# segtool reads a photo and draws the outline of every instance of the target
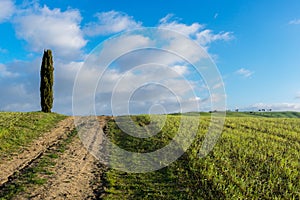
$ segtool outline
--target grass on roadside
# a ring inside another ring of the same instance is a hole
[[[12,199],[21,193],[24,192],[25,197],[27,189],[31,189],[35,186],[42,185],[47,183],[49,177],[56,172],[51,171],[51,167],[55,166],[57,161],[67,147],[67,145],[71,143],[74,137],[77,136],[77,132],[78,131],[74,130],[69,133],[66,139],[61,141],[57,146],[53,149],[48,150],[41,158],[35,161],[31,165],[31,166],[25,169],[18,174],[14,174],[12,178],[13,181],[3,185],[0,189],[0,200],[4,200]]]
[[[3,156],[8,156],[12,154],[17,153],[24,147],[31,144],[32,141],[53,128],[57,123],[66,117],[66,116],[59,114],[53,113],[31,112],[26,113],[22,112],[0,112],[0,161]]]

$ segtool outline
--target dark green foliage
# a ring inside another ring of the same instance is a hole
[[[50,50],[45,50],[43,56],[40,75],[41,76],[40,89],[41,105],[42,111],[47,113],[51,112],[51,111],[53,104],[53,87],[54,77],[53,73],[54,69],[53,64],[52,51]]]

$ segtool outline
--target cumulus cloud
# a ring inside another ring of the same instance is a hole
[[[81,61],[77,62],[73,61],[66,63],[59,61],[57,61],[55,67],[55,74],[54,91],[55,99],[53,107],[53,110],[62,113],[68,114],[72,114],[72,98],[73,88],[77,73],[82,66],[83,65],[83,61]],[[85,80],[87,80],[93,78],[93,76],[90,77]]]
[[[8,71],[7,67],[3,64],[0,64],[0,78],[13,78],[18,76],[19,74],[16,72],[14,72]]]
[[[195,111],[200,104],[200,110],[205,106],[209,107],[209,95],[208,88],[204,87],[195,81],[198,77],[192,72],[193,67],[186,61],[196,62],[205,57],[205,53],[197,51],[195,42],[201,43],[207,47],[214,41],[231,39],[231,32],[215,33],[198,23],[187,25],[174,20],[172,14],[160,20],[159,27],[175,30],[184,34],[195,41],[190,42],[186,37],[178,37],[174,34],[175,40],[168,41],[169,34],[165,39],[163,34],[156,37],[140,34],[124,34],[121,38],[102,44],[105,51],[95,55],[91,54],[86,62],[83,62],[82,52],[87,42],[84,38],[84,34],[91,36],[111,34],[130,29],[141,27],[142,23],[136,21],[131,17],[124,13],[113,11],[96,14],[98,21],[89,23],[84,28],[80,27],[82,20],[80,12],[73,9],[61,10],[56,8],[52,9],[35,4],[16,12],[13,21],[17,36],[27,42],[29,50],[42,53],[44,48],[50,48],[55,52],[54,59],[55,59],[54,106],[53,111],[72,115],[72,102],[73,88],[76,78],[82,81],[79,92],[79,101],[82,101],[82,109],[90,108],[83,105],[92,105],[85,100],[91,93],[96,102],[96,107],[98,114],[111,114],[111,99],[115,96],[114,108],[121,114],[129,105],[134,113],[146,113],[155,105],[157,113],[162,106],[165,112],[180,112]],[[39,110],[39,73],[41,62],[41,57],[30,62],[16,61],[0,66],[0,94],[5,94],[5,98],[1,99],[0,109],[11,110]],[[211,102],[219,101],[218,93],[212,93]],[[157,46],[170,51],[162,51],[149,48]],[[216,80],[213,85],[216,90],[221,87]],[[125,105],[123,99],[130,97],[130,103]],[[110,63],[109,67],[101,77],[101,72]],[[171,52],[176,52],[180,55],[184,55],[185,59]],[[204,68],[210,69],[206,63],[202,63]],[[193,93],[201,88],[205,88],[200,92]],[[148,48],[143,51],[137,51],[142,48]],[[78,71],[84,67],[77,76]]]
[[[89,36],[104,35],[108,35],[124,31],[133,29],[138,28],[142,26],[142,23],[140,22],[135,21],[133,17],[129,16],[125,13],[119,12],[113,10],[111,11],[98,13],[94,16],[96,16],[98,20],[96,22],[92,22],[88,23],[84,29],[85,34]]]
[[[0,90],[1,94],[5,94],[6,95],[2,95],[0,105],[0,110],[9,111],[22,111],[35,110],[39,110],[38,104],[39,100],[35,94],[28,90],[28,86],[22,83],[17,84],[13,83],[7,83],[5,87],[0,87]]]
[[[10,18],[13,14],[15,10],[15,8],[14,4],[12,0],[1,0],[0,3],[0,23],[5,21],[9,19],[10,19]]]
[[[135,68],[125,73],[119,70],[113,69],[107,69],[101,78],[97,86],[97,82],[100,79],[99,70],[95,69],[96,65],[90,65],[78,75],[85,82],[81,86],[82,90],[79,92],[84,101],[82,105],[86,104],[86,97],[90,92],[96,95],[96,106],[97,114],[111,114],[112,111],[110,105],[113,94],[115,97],[114,106],[118,113],[122,112],[130,106],[130,112],[137,113],[147,113],[153,105],[159,105],[163,107],[166,112],[185,112],[195,110],[199,104],[204,102],[202,97],[193,97],[192,90],[199,86],[192,82],[184,79],[184,75],[189,73],[187,66],[183,66],[177,65],[172,67],[150,64]],[[19,61],[15,61],[6,65],[0,64],[0,91],[3,96],[0,103],[0,110],[13,111],[19,111],[40,110],[39,85],[40,78],[39,75],[41,60],[37,59],[30,62]],[[84,62],[67,62],[55,61],[54,99],[55,97],[53,111],[68,114],[72,114],[72,99],[74,82],[76,79],[77,74],[84,64]],[[123,100],[130,96],[129,104]],[[95,91],[90,91],[90,87],[96,89]],[[159,112],[164,110],[156,110]]]
[[[83,34],[80,28],[80,24],[82,19],[79,11],[77,10],[70,9],[63,11],[57,8],[51,10],[47,6],[41,7],[39,5],[35,5],[26,9],[20,10],[18,12],[14,19],[14,24],[16,32],[18,38],[25,40],[28,44],[30,50],[37,52],[41,52],[42,51],[49,48],[54,50],[56,54],[64,58],[78,58],[81,52],[81,48],[85,46],[87,42],[83,37]]]
[[[196,41],[201,45],[206,46],[211,43],[216,41],[221,40],[228,41],[232,39],[233,37],[231,32],[222,32],[215,34],[214,34],[212,30],[206,29],[208,30],[204,30],[196,34]]]
[[[82,82],[77,89],[74,97],[76,102],[79,102],[80,109],[85,108],[79,112],[85,114],[93,109],[88,99],[92,99],[95,94],[97,98],[96,103],[97,113],[111,114],[112,110],[116,114],[125,114],[129,107],[131,106],[134,112],[145,113],[152,105],[157,104],[161,105],[165,108],[167,112],[171,112],[171,108],[176,108],[173,106],[177,106],[176,110],[180,109],[179,104],[181,102],[185,102],[188,96],[193,96],[192,91],[197,86],[190,81],[184,79],[183,75],[189,72],[185,66],[178,66],[170,67],[152,63],[130,68],[125,72],[112,68],[106,69],[106,70],[100,79],[99,70],[95,69],[87,69],[81,70],[77,81]],[[180,98],[180,102],[178,104],[176,97]],[[195,110],[197,107],[193,106]],[[81,95],[83,93],[86,95]]]
[[[96,54],[96,58],[95,59],[97,60],[92,59],[88,59],[93,61],[93,62],[97,61],[103,63],[104,65],[108,65],[109,64],[116,59],[121,56],[127,54],[131,52],[135,49],[143,49],[153,45],[153,41],[148,37],[141,35],[133,34],[129,34],[131,35],[124,35],[112,41],[106,42],[103,45],[103,49],[106,49],[100,55]],[[146,60],[145,56],[141,56],[140,59],[142,59],[145,64]],[[127,61],[123,60],[123,64],[124,66],[129,65]],[[91,65],[94,63],[89,63],[87,64]],[[95,54],[93,54],[89,56],[94,56]]]
[[[179,75],[183,75],[189,72],[188,67],[186,66],[175,65],[174,67],[173,65],[173,70]]]
[[[0,110],[11,111],[20,111],[39,110],[39,71],[36,69],[39,69],[39,60],[34,60],[30,62],[16,61],[9,63],[0,66],[1,70],[0,74],[0,93],[2,94],[0,104]]]
[[[300,23],[300,19],[295,19],[293,20],[292,20],[288,23],[291,25],[299,25]]]
[[[168,15],[161,19],[160,19],[158,27],[168,29],[179,32],[182,34],[186,35],[187,37],[191,37],[195,35],[195,34],[199,32],[199,30],[204,28],[204,25],[202,25],[198,23],[197,22],[190,25],[187,25],[183,23],[178,22],[178,20],[176,19],[174,19],[174,15],[172,14],[168,14]]]
[[[166,112],[185,111],[199,110],[196,103],[203,103],[202,99],[207,99],[208,89],[206,86],[206,92],[199,91],[202,85],[199,85],[199,80],[203,80],[202,76],[203,74],[212,87],[216,85],[221,81],[213,77],[216,73],[211,73],[211,63],[208,57],[203,57],[204,53],[195,42],[189,40],[185,37],[168,31],[157,30],[152,34],[134,33],[126,33],[117,38],[105,42],[90,54],[84,66],[78,74],[74,98],[75,104],[75,114],[92,114],[94,109],[94,100],[96,95],[96,109],[98,114],[111,114],[112,110],[117,115],[126,113],[131,105],[134,110],[144,113],[154,105],[160,105]],[[212,88],[211,103],[218,103],[223,100],[222,91],[218,91],[220,86]],[[202,74],[197,72],[194,67],[191,63],[197,62],[201,59]],[[181,57],[171,52],[177,52]],[[150,87],[154,84],[157,87]],[[191,60],[190,64],[186,61]],[[110,67],[105,69],[106,65]]]
[[[233,33],[231,32],[223,32],[215,33],[211,30],[204,27],[206,26],[197,22],[196,22],[189,25],[182,23],[179,22],[178,19],[174,19],[174,15],[170,14],[167,15],[167,16],[161,19],[159,24],[158,26],[159,28],[163,28],[173,30],[185,35],[190,38],[194,40],[204,47],[206,47],[211,43],[218,40],[222,40],[227,41],[233,39]]]
[[[0,103],[0,110],[15,111],[25,111],[40,110],[40,98],[39,94],[40,74],[41,59],[37,59],[28,62],[22,61],[16,61],[6,64],[7,65],[0,64],[0,92],[2,95]],[[54,99],[53,111],[68,114],[72,114],[72,94],[74,81],[77,73],[83,63],[74,61],[65,63],[59,60],[55,62],[54,69]]]
[[[250,78],[254,73],[254,72],[244,68],[241,68],[235,72],[237,74],[246,78]]]

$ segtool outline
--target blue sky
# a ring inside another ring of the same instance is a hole
[[[27,1],[0,0],[0,30],[1,34],[0,47],[0,110],[17,111],[39,110],[39,71],[43,49],[51,48],[54,52],[55,64],[55,98],[54,111],[68,114],[72,113],[72,91],[76,74],[82,65],[84,60],[91,50],[104,40],[118,33],[142,27],[166,27],[180,32],[191,38],[206,49],[216,64],[222,76],[225,86],[228,109],[238,109],[253,110],[264,108],[271,108],[275,110],[293,110],[300,111],[300,11],[300,2],[295,0],[281,1],[277,0],[273,1],[262,0],[258,1],[222,1],[218,0],[206,1],[192,0],[185,2],[177,0],[171,2],[155,1],[101,1],[41,0]]]

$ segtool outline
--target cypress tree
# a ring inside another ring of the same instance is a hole
[[[51,111],[53,104],[53,90],[54,74],[53,76],[54,69],[53,64],[52,51],[50,50],[44,50],[44,51],[41,68],[40,75],[41,80],[40,85],[40,90],[41,104],[42,112],[47,112],[47,113],[51,112]]]

